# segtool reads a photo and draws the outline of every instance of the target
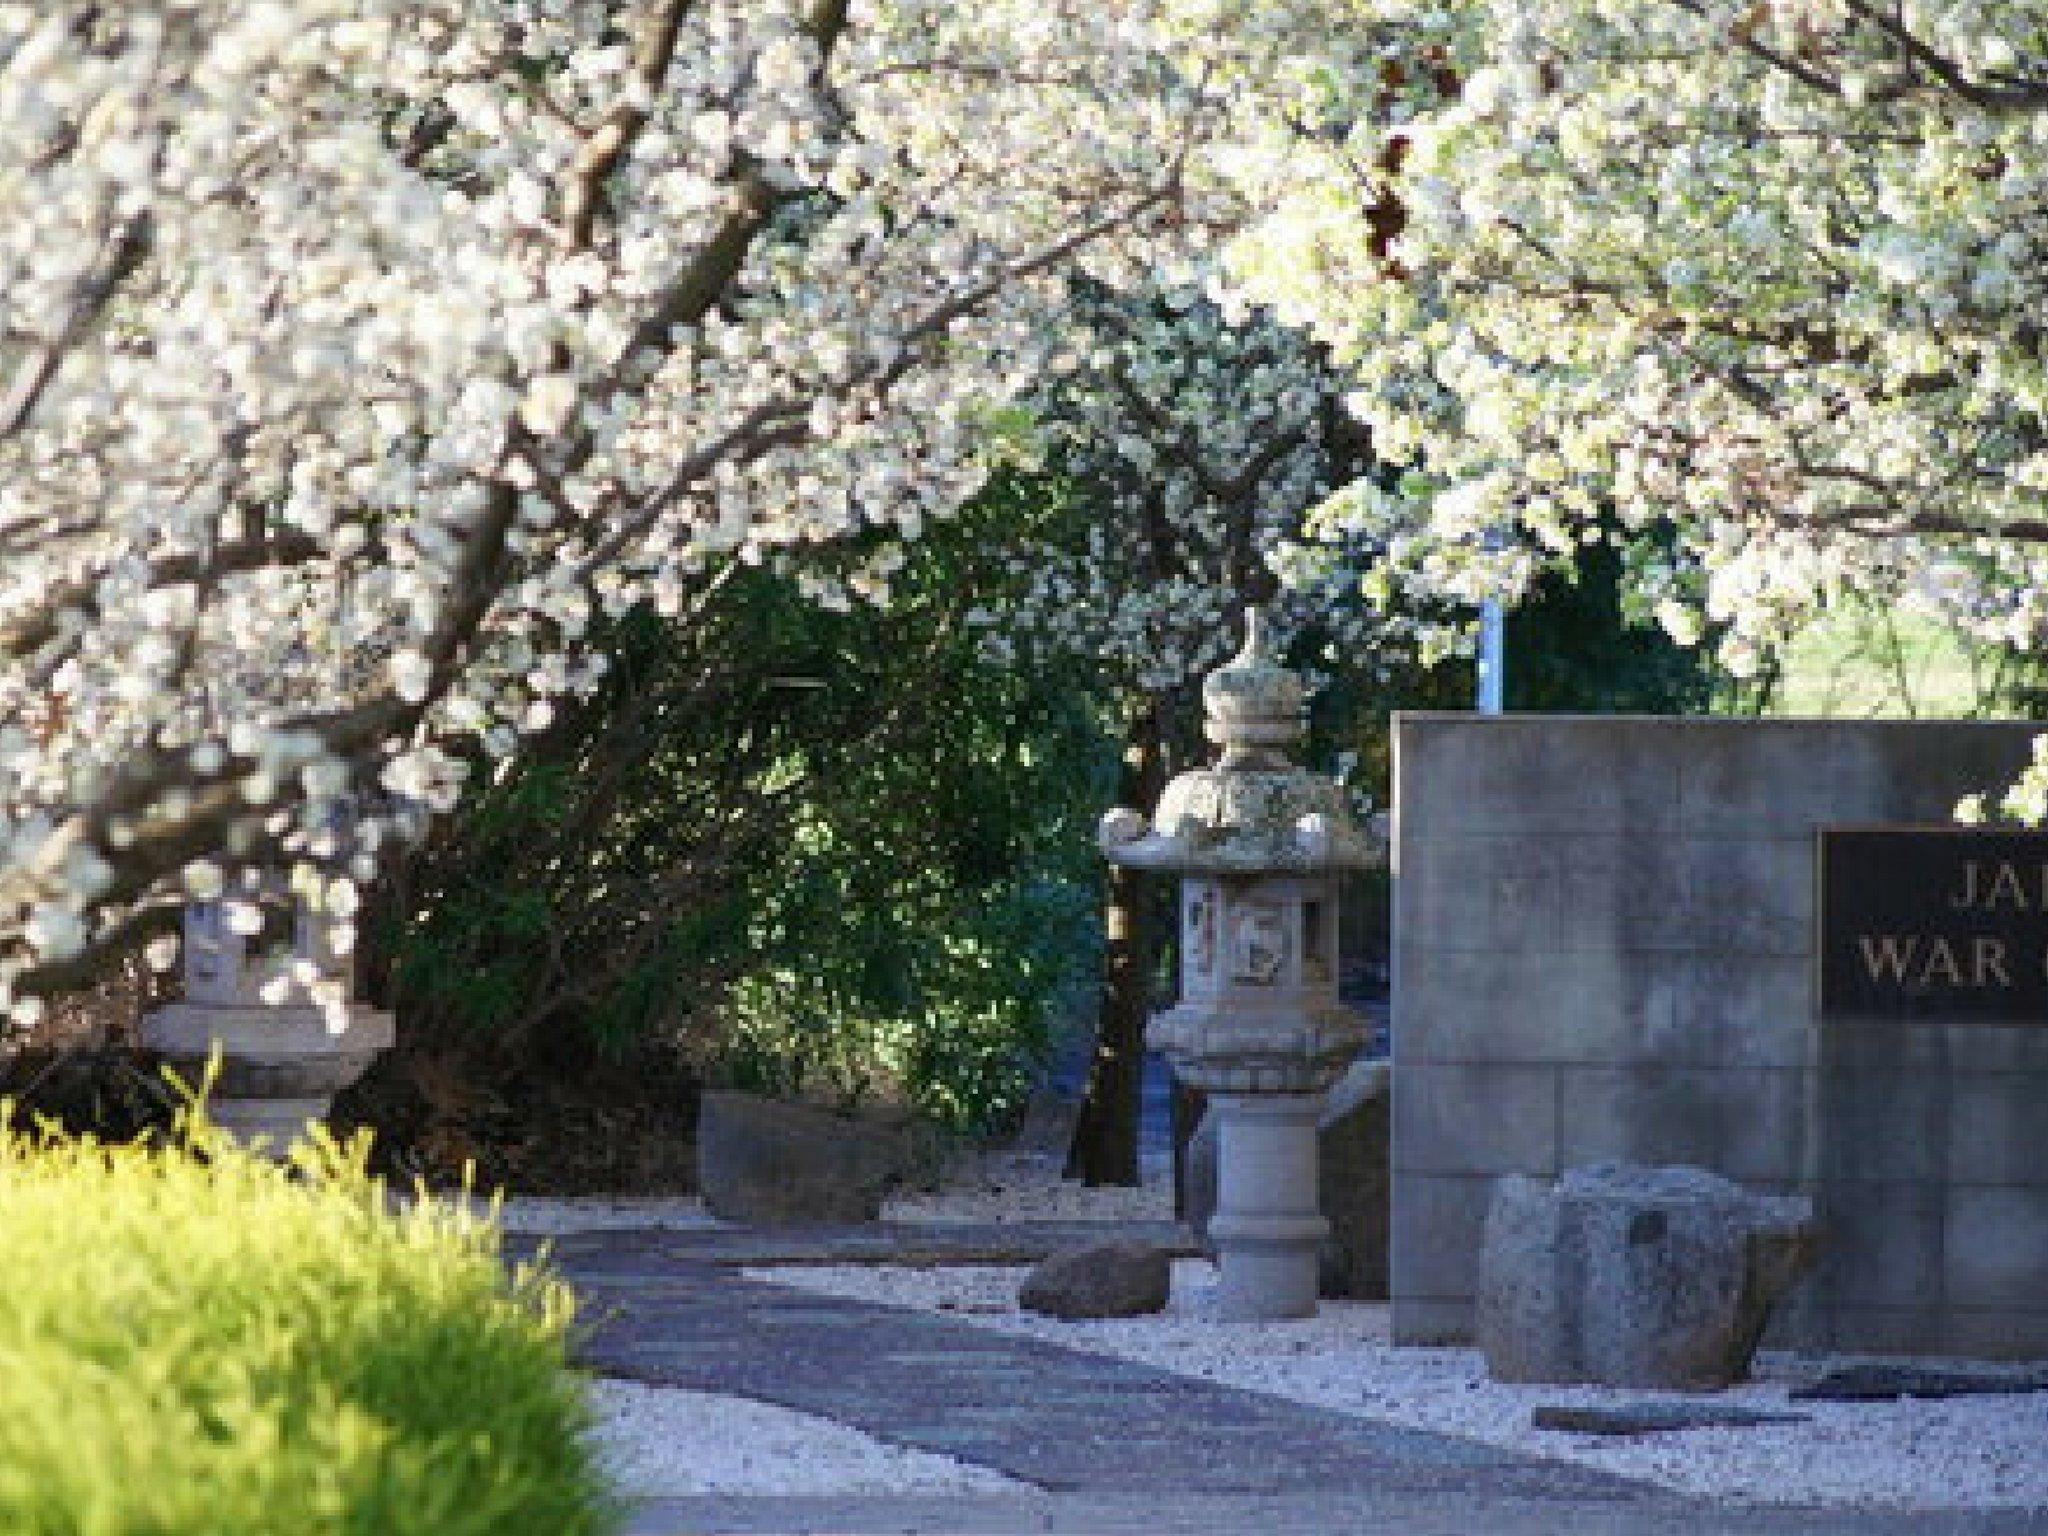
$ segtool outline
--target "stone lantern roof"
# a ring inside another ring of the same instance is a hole
[[[1307,874],[1379,866],[1382,846],[1355,823],[1340,783],[1294,764],[1289,753],[1305,738],[1304,710],[1307,690],[1301,678],[1281,664],[1260,610],[1251,609],[1243,650],[1204,681],[1205,736],[1223,750],[1215,765],[1180,774],[1166,788],[1151,819],[1130,808],[1113,809],[1101,821],[1098,840],[1106,858],[1123,866],[1193,875]]]

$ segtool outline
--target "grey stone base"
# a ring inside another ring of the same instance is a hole
[[[395,1037],[392,1015],[362,1006],[351,1006],[342,1029],[331,1028],[326,1012],[304,1004],[273,1006],[180,1001],[144,1016],[140,1033],[144,1048],[159,1055],[166,1067],[193,1091],[206,1087],[206,1112],[214,1124],[247,1144],[280,1153],[329,1113],[334,1095],[357,1081]]]

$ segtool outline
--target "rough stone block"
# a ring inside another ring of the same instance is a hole
[[[904,1177],[905,1127],[901,1117],[867,1117],[837,1112],[824,1107],[736,1092],[714,1091],[702,1095],[698,1128],[699,1183],[708,1208],[721,1219],[754,1225],[868,1222],[878,1218],[885,1194]]]
[[[1773,1305],[1811,1265],[1817,1241],[1809,1200],[1759,1196],[1703,1170],[1606,1164],[1572,1171],[1553,1185],[1513,1176],[1497,1184],[1485,1231],[1475,1328],[1491,1374],[1498,1380],[1715,1390],[1743,1379]]]

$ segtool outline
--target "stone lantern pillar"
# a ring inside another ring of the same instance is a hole
[[[1317,1124],[1325,1093],[1367,1040],[1365,1023],[1337,999],[1338,885],[1343,871],[1378,864],[1379,850],[1356,826],[1337,782],[1297,766],[1288,753],[1304,735],[1305,686],[1273,653],[1258,611],[1251,611],[1242,653],[1205,680],[1206,736],[1223,751],[1214,766],[1181,774],[1167,786],[1150,821],[1137,810],[1116,809],[1102,819],[1100,846],[1112,863],[1181,875],[1182,1001],[1153,1020],[1147,1038],[1185,1083],[1208,1094],[1218,1122],[1218,1200],[1208,1232],[1217,1249],[1224,1315],[1252,1319],[1310,1316],[1316,1310],[1319,1243],[1329,1229],[1319,1210]]]
[[[206,1105],[211,1120],[243,1141],[265,1138],[273,1152],[282,1153],[311,1123],[325,1119],[335,1094],[357,1081],[394,1038],[393,1016],[352,1001],[352,964],[332,941],[334,922],[288,894],[273,890],[247,898],[264,920],[253,935],[234,931],[224,901],[188,903],[183,922],[184,998],[144,1016],[141,1042],[196,1089],[217,1051],[220,1067]],[[320,994],[338,988],[345,1008],[324,1007]]]

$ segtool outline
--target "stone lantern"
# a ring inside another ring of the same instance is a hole
[[[1214,766],[1181,774],[1168,785],[1150,822],[1137,810],[1116,809],[1103,818],[1099,844],[1114,864],[1181,875],[1182,999],[1152,1021],[1147,1038],[1186,1084],[1209,1095],[1218,1124],[1218,1198],[1208,1231],[1218,1253],[1223,1313],[1233,1318],[1289,1318],[1313,1314],[1318,1292],[1318,1245],[1329,1228],[1319,1209],[1317,1124],[1325,1093],[1368,1038],[1364,1021],[1337,1000],[1338,887],[1343,872],[1380,863],[1379,848],[1355,825],[1339,783],[1295,765],[1289,752],[1304,736],[1305,685],[1273,653],[1258,610],[1250,612],[1243,651],[1205,681],[1206,736],[1223,751]]]
[[[186,1082],[198,1088],[216,1051],[221,1065],[206,1104],[209,1118],[242,1141],[265,1138],[273,1152],[282,1153],[311,1123],[325,1119],[335,1094],[357,1081],[394,1039],[392,1015],[353,1002],[352,964],[332,940],[335,921],[281,890],[271,889],[245,899],[263,921],[257,933],[236,932],[223,901],[188,903],[183,922],[184,998],[146,1015],[141,1025],[141,1041]],[[346,1007],[329,1010],[319,998],[337,988]]]

